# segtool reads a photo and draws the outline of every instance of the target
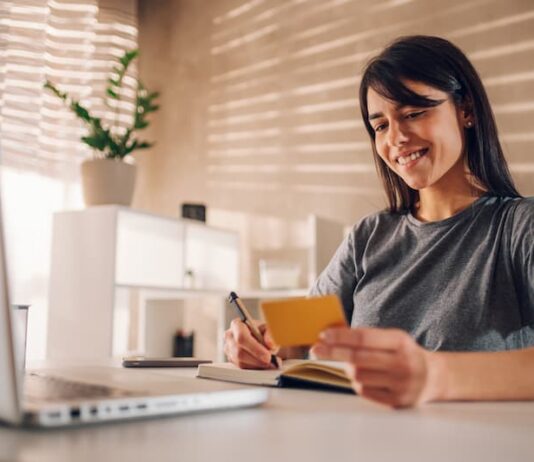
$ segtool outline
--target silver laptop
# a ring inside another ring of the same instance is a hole
[[[52,427],[176,414],[255,406],[265,402],[269,396],[267,390],[198,379],[178,377],[167,371],[149,371],[121,369],[117,367],[93,366],[81,366],[31,372],[16,369],[14,337],[8,291],[2,216],[0,206],[0,420],[13,425]]]

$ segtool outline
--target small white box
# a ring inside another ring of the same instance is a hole
[[[290,262],[267,260],[259,260],[260,278],[260,287],[265,290],[280,289],[295,289],[299,287],[300,265],[296,263]]]

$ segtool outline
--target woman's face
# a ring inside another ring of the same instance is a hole
[[[454,185],[454,179],[465,178],[465,170],[463,161],[464,143],[464,128],[472,119],[452,102],[448,94],[435,88],[419,82],[403,81],[404,85],[416,93],[443,102],[433,107],[400,106],[397,102],[385,98],[370,87],[368,91],[368,105],[369,121],[375,132],[375,144],[377,153],[391,169],[404,180],[407,185],[414,189],[419,190],[432,187]]]

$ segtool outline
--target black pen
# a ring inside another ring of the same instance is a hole
[[[235,292],[231,292],[229,296],[228,301],[236,307],[241,320],[247,326],[254,337],[261,345],[268,349],[267,345],[264,343],[263,336],[254,323],[250,314],[244,304]],[[278,368],[279,368],[279,364],[275,354],[271,354],[271,364]]]

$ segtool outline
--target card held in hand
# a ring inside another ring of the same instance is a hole
[[[281,347],[304,346],[310,346],[318,341],[319,333],[328,327],[341,326],[346,326],[347,324],[340,300],[335,294],[325,296],[266,301],[261,302],[261,309],[265,320],[275,343]]]

